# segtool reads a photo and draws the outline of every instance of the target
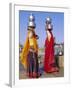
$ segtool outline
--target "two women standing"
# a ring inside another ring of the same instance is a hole
[[[36,35],[35,30],[36,25],[35,24],[35,17],[31,14],[29,18],[28,31],[28,33],[25,44],[24,45],[22,52],[20,56],[21,57],[21,61],[24,66],[27,70],[27,75],[31,78],[38,78],[40,75],[39,70],[38,55],[38,44],[37,43],[38,35]],[[47,37],[45,41],[45,52],[44,67],[44,71],[48,73],[49,72],[57,72],[58,70],[58,69],[55,64],[54,55],[54,40],[52,32],[51,33],[52,29],[51,18],[47,18],[46,23],[46,29]]]

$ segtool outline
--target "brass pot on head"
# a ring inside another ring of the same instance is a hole
[[[51,24],[52,20],[50,17],[47,17],[46,19],[46,23],[49,24]]]
[[[31,13],[29,17],[28,28],[28,30],[32,30],[34,33],[36,38],[39,39],[39,38],[38,34],[37,36],[34,30],[36,27],[35,20],[35,16]]]
[[[31,13],[29,17],[28,27],[32,27],[35,28],[36,27],[35,20],[35,16]]]
[[[45,29],[48,30],[52,30],[53,29],[52,20],[50,17],[47,17],[46,20],[46,24]]]

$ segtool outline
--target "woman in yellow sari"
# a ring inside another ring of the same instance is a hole
[[[34,29],[36,28],[33,26],[28,26],[28,33],[25,44],[24,45],[22,52],[20,56],[21,62],[23,65],[25,69],[26,67],[28,75],[30,78],[34,78],[35,76],[35,78],[38,77],[39,77],[39,71],[38,58],[38,50],[37,37],[39,36],[36,35]],[[31,18],[32,20],[32,17]]]

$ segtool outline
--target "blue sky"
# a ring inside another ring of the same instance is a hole
[[[64,42],[64,13],[58,12],[46,12],[32,11],[28,11],[20,10],[19,13],[19,30],[20,28],[19,33],[19,40],[20,44],[24,45],[22,44],[24,44],[26,39],[27,31],[28,20],[30,13],[33,13],[35,17],[36,28],[35,31],[38,36],[39,36],[38,43],[39,47],[43,47],[45,42],[46,36],[45,25],[45,21],[48,16],[50,16],[52,18],[53,30],[54,31],[52,31],[55,38],[56,38],[56,42],[59,43]]]

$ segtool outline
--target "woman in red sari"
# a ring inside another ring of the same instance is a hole
[[[51,32],[53,28],[51,22],[51,18],[48,17],[46,21],[46,30],[47,36],[45,42],[45,53],[44,66],[44,71],[48,73],[57,72],[58,70],[58,68],[56,66],[54,56],[54,40],[52,32]]]

